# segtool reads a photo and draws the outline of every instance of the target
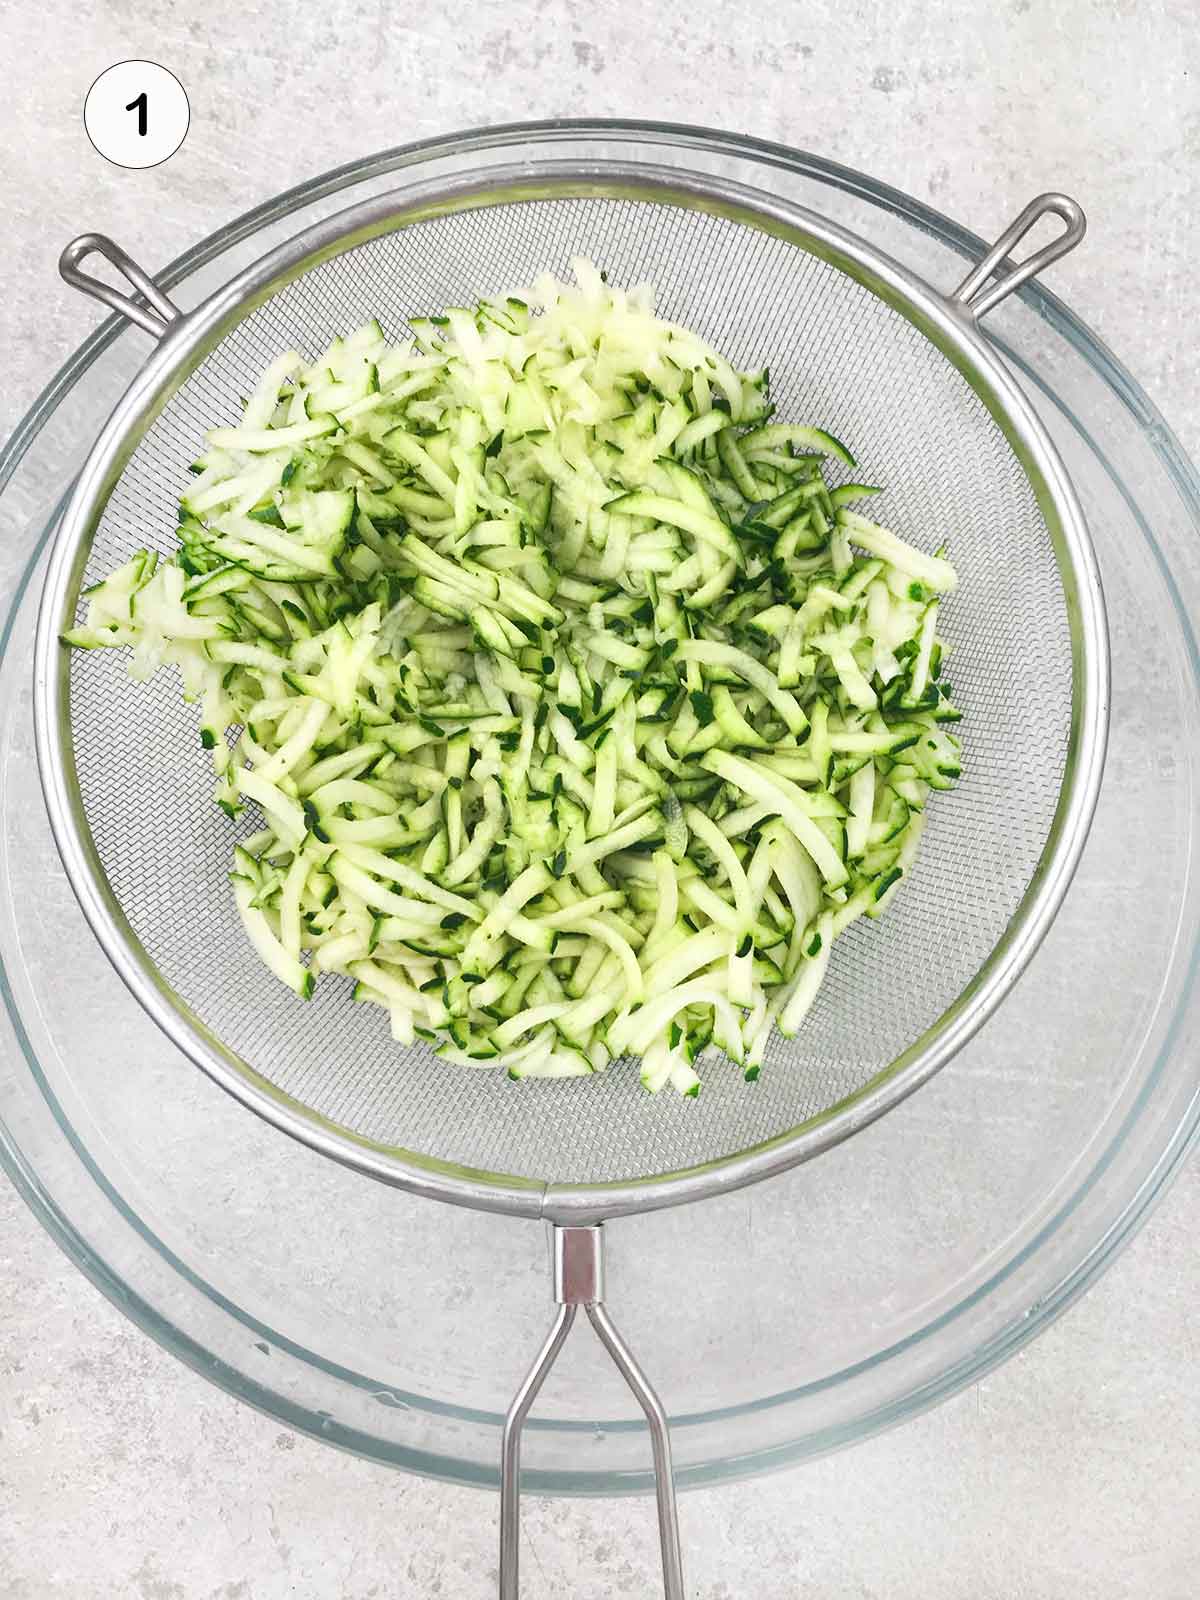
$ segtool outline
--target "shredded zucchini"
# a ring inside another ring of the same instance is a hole
[[[395,343],[372,321],[310,360],[288,351],[266,370],[237,427],[213,430],[181,501],[176,546],[166,560],[144,550],[86,595],[86,619],[65,637],[76,648],[129,647],[135,677],[177,666],[217,773],[216,800],[233,819],[249,804],[259,829],[234,849],[234,896],[251,945],[275,976],[306,1000],[325,973],[352,978],[355,998],[385,1008],[400,1045],[426,1038],[445,1059],[525,1078],[583,1075],[634,1054],[647,1090],[698,1094],[703,1053],[724,1054],[755,1080],[774,1028],[794,1035],[818,994],[836,936],[859,916],[878,917],[913,866],[930,790],[950,788],[961,770],[938,609],[957,581],[951,564],[849,508],[879,488],[851,480],[852,454],[824,429],[772,421],[767,371],[740,373],[694,332],[656,317],[649,289],[620,290],[581,259],[572,286],[544,276],[529,294],[414,320],[410,342]]]

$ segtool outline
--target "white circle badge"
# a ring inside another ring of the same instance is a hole
[[[191,115],[187,95],[178,79],[164,67],[150,61],[128,60],[112,65],[95,80],[87,94],[84,107],[85,129],[92,144],[108,161],[125,168],[148,168],[159,164],[173,155],[185,139]]]

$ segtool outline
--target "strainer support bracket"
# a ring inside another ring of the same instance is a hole
[[[1017,289],[1075,248],[1086,232],[1086,217],[1078,202],[1063,194],[1049,191],[1036,197],[1023,209],[954,291],[951,299],[976,322]],[[1002,270],[1011,250],[1024,239],[1041,218],[1047,215],[1058,216],[1065,225],[1062,232],[1021,261]]]
[[[60,276],[72,287],[101,302],[157,339],[161,338],[182,313],[138,263],[112,239],[103,234],[87,233],[73,239],[63,251],[59,261]],[[90,255],[99,255],[109,262],[138,292],[142,298],[136,299],[82,269],[82,264]]]

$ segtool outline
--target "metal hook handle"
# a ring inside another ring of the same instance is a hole
[[[101,302],[158,339],[182,313],[132,257],[110,238],[101,234],[89,233],[77,237],[63,250],[59,263],[60,276],[72,287]],[[93,254],[98,254],[112,264],[149,304],[144,304],[103,281],[81,270],[81,263]]]
[[[555,1296],[559,1309],[542,1347],[512,1403],[505,1421],[502,1443],[499,1600],[519,1600],[520,1442],[525,1420],[574,1323],[578,1307],[583,1305],[596,1333],[644,1411],[649,1426],[656,1477],[656,1496],[663,1565],[665,1600],[684,1600],[682,1563],[668,1424],[664,1407],[604,1308],[603,1241],[601,1227],[553,1227],[552,1237]]]
[[[955,290],[951,298],[975,319],[981,318],[1022,285],[1069,252],[1082,240],[1086,231],[1086,217],[1078,203],[1066,195],[1050,192],[1036,197],[1025,207]],[[988,288],[983,288],[1011,251],[1047,213],[1059,217],[1065,224],[1063,232],[1006,272],[999,274]]]

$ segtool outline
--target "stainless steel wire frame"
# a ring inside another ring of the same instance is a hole
[[[222,1085],[285,1131],[373,1177],[453,1203],[549,1219],[559,1239],[621,1214],[700,1198],[780,1172],[844,1138],[887,1110],[944,1064],[997,1004],[1044,934],[1077,862],[1098,790],[1107,712],[1107,643],[1098,577],[1077,499],[1045,431],[977,327],[977,317],[1083,235],[1082,214],[1061,195],[1034,200],[952,296],[942,295],[832,224],[769,195],[711,177],[633,163],[543,161],[376,198],[319,224],[268,254],[193,311],[181,313],[110,240],[84,235],[64,253],[63,274],[162,339],[98,439],[67,508],[47,577],[34,666],[39,754],[50,817],[68,873],[91,924],[124,980],[174,1040]],[[206,427],[233,417],[259,366],[287,344],[313,350],[371,313],[395,333],[411,312],[508,289],[577,252],[593,254],[618,282],[651,277],[667,313],[713,337],[738,362],[770,357],[781,414],[820,420],[870,451],[870,474],[889,485],[887,520],[917,539],[949,540],[965,581],[945,620],[956,654],[956,693],[967,707],[967,768],[960,794],[937,806],[917,875],[879,930],[852,930],[839,944],[825,992],[796,1045],[777,1044],[754,1091],[716,1073],[698,1105],[643,1101],[628,1074],[519,1092],[483,1074],[454,1074],[363,1030],[368,1008],[348,1008],[336,993],[306,1009],[275,990],[239,940],[223,884],[231,829],[206,807],[206,775],[173,683],[133,687],[106,662],[65,656],[57,636],[76,614],[82,584],[145,543],[169,548],[183,471]],[[1016,268],[1004,256],[1046,211],[1061,217],[1066,231]],[[105,253],[142,294],[132,301],[81,271],[90,252]],[[519,1440],[520,1396],[508,1432]]]

